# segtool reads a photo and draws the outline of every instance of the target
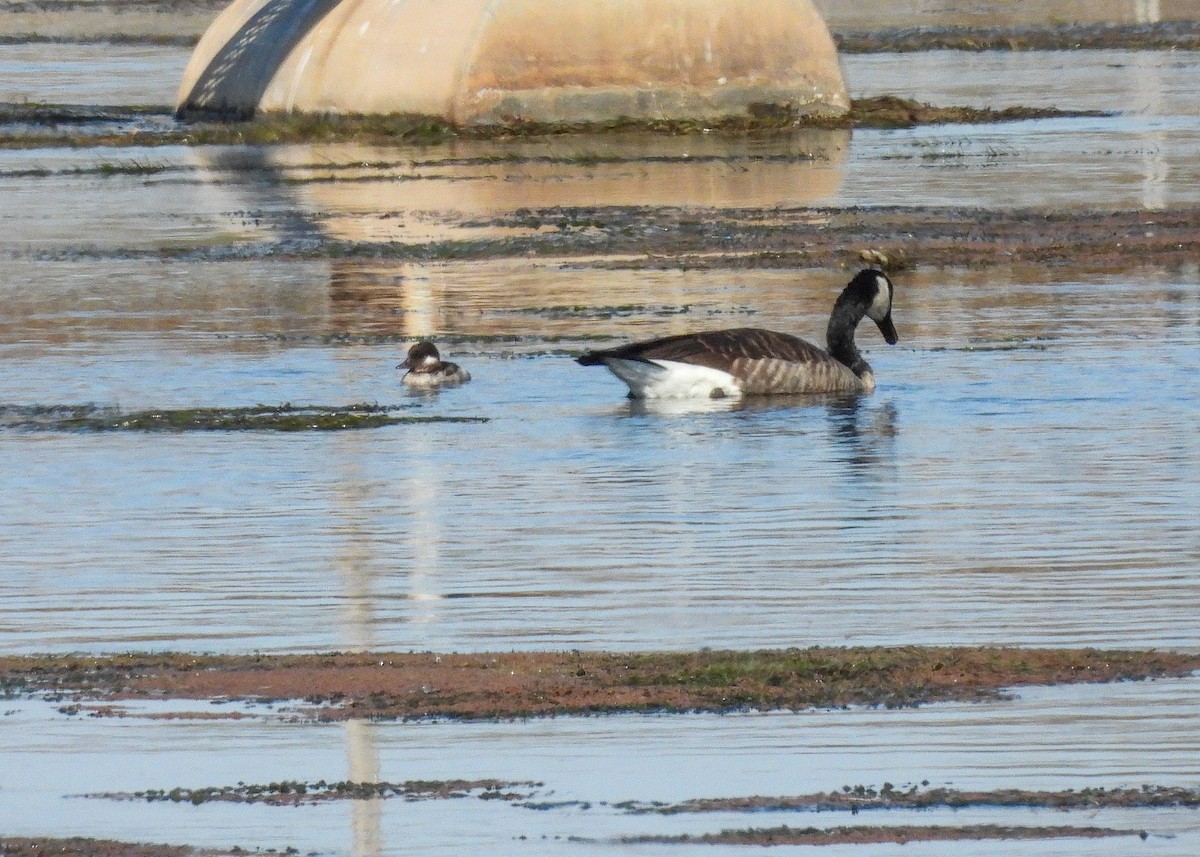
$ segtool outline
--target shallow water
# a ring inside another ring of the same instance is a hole
[[[62,104],[114,105],[172,105],[190,52],[187,47],[138,45],[82,44],[44,42],[40,43],[0,45],[0,102],[42,102]]]
[[[985,107],[1025,106],[1113,112],[1112,117],[1009,123],[993,126],[932,126],[902,131],[858,132],[843,175],[842,192],[857,202],[875,204],[958,204],[991,206],[1084,205],[1107,207],[1139,206],[1150,209],[1197,202],[1193,190],[1200,185],[1196,155],[1200,140],[1200,112],[1192,92],[1200,64],[1200,53],[1112,51],[1027,52],[936,52],[845,57],[845,75],[853,97],[886,93],[934,104]],[[908,163],[908,169],[894,170],[895,162]]]
[[[798,795],[848,786],[920,783],[957,788],[1061,789],[1139,787],[1143,782],[1193,787],[1200,726],[1194,701],[1197,679],[1031,690],[1015,703],[944,705],[905,711],[880,710],[729,716],[569,718],[493,724],[347,724],[306,728],[276,721],[200,722],[67,718],[38,703],[13,703],[5,720],[8,764],[0,774],[0,812],[11,835],[45,832],[145,840],[148,830],[170,830],[176,840],[220,847],[236,844],[367,855],[491,853],[512,849],[531,854],[662,854],[662,846],[616,846],[613,837],[650,833],[700,833],[734,827],[912,824],[1098,825],[1150,832],[1150,839],[986,844],[986,853],[1002,855],[1187,855],[1200,846],[1200,827],[1194,811],[1103,810],[1069,813],[999,808],[849,813],[776,812],[684,814],[664,817],[626,814],[612,804],[628,800],[673,802],[694,798]],[[299,807],[121,802],[63,796],[105,791],[319,780],[389,781],[493,778],[540,782],[530,800],[561,805],[539,811],[497,800],[391,801]],[[962,854],[962,843],[916,845],[922,854]],[[854,854],[892,854],[896,846],[855,847]],[[708,853],[712,846],[679,846],[671,852]]]
[[[0,592],[10,612],[0,642],[13,651],[174,647],[242,651],[358,645],[445,650],[527,647],[658,648],[865,643],[990,643],[1198,647],[1200,536],[1194,526],[1200,447],[1193,425],[1200,358],[1200,295],[1194,275],[1047,283],[1015,275],[898,277],[900,347],[889,349],[863,329],[881,389],[863,400],[701,405],[699,412],[634,407],[604,370],[579,368],[566,356],[597,342],[731,323],[817,333],[841,279],[837,274],[595,272],[529,264],[453,266],[404,273],[405,299],[375,307],[368,287],[394,281],[394,271],[341,271],[342,296],[322,266],[251,266],[239,274],[256,285],[238,293],[232,262],[198,271],[188,266],[115,263],[82,307],[72,280],[34,264],[1,339],[0,401],[13,404],[98,402],[128,409],[292,403],[415,402],[421,414],[487,417],[488,424],[401,427],[335,436],[272,437],[254,434],[110,435],[0,433],[0,454],[9,488],[0,522],[0,552],[11,558]],[[394,371],[404,338],[435,329],[476,381],[428,400],[407,398]],[[384,336],[354,344],[326,344],[329,334]]]
[[[301,146],[265,151],[164,149],[0,151],[0,406],[95,403],[129,409],[383,402],[431,416],[484,416],[485,424],[403,426],[337,434],[83,434],[0,430],[0,651],[407,649],[663,649],[876,643],[1110,646],[1200,649],[1197,387],[1200,357],[1200,266],[1114,277],[1026,267],[897,275],[897,348],[861,330],[880,388],[862,399],[636,407],[607,372],[576,366],[569,357],[590,346],[704,327],[760,325],[820,338],[843,272],[599,271],[546,259],[434,264],[269,258],[262,248],[331,237],[374,242],[504,235],[485,216],[531,205],[1069,205],[1154,207],[1199,201],[1195,54],[848,56],[846,73],[857,95],[893,91],[941,104],[1045,103],[1123,111],[1117,117],[814,135],[781,141],[578,139],[401,150]],[[1198,727],[1194,680],[1024,692],[1020,703],[738,717],[564,719],[511,724],[311,724],[69,719],[39,701],[0,704],[0,835],[56,833],[361,855],[464,852],[611,853],[613,834],[849,821],[843,816],[628,818],[598,802],[800,792],[890,781],[979,788],[1194,785]],[[392,779],[471,777],[542,780],[547,798],[594,803],[542,813],[485,801],[298,808],[152,805],[63,798],[78,792],[321,778]],[[182,51],[156,48],[134,93],[125,74],[80,76],[79,69],[138,58],[123,47],[58,67],[0,47],[0,58],[32,71],[17,81],[31,99],[94,104],[169,103]],[[1195,813],[1105,813],[1078,822],[1152,829],[1149,841],[987,844],[989,855],[1195,854],[1200,841]],[[431,333],[475,375],[471,385],[423,399],[403,392],[394,367],[410,339]],[[1071,823],[1059,813],[972,812],[856,817],[853,823]],[[1045,80],[1069,80],[1069,98],[1045,95]],[[921,854],[961,854],[962,844],[921,845]]]
[[[231,242],[264,240],[263,223],[275,237],[301,239],[316,232],[351,241],[428,241],[454,236],[496,237],[496,230],[463,222],[516,208],[638,204],[744,206],[812,205],[1133,206],[1150,209],[1200,202],[1200,117],[1193,94],[1200,53],[1093,51],[1006,54],[943,52],[845,57],[846,78],[854,96],[894,93],[940,105],[1003,106],[1014,104],[1116,112],[1103,117],[846,132],[802,132],[785,139],[547,137],[514,143],[466,142],[406,151],[345,144],[282,147],[268,150],[163,148],[0,151],[0,188],[11,203],[0,212],[4,248],[40,249],[228,246]],[[174,94],[165,88],[146,99],[169,104]],[[47,73],[47,90],[32,99],[53,97],[55,74]],[[32,178],[30,170],[51,171],[49,178]],[[113,47],[114,62],[128,49]]]

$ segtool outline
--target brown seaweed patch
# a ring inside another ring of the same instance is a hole
[[[199,36],[192,34],[182,34],[176,35],[157,33],[112,32],[96,34],[58,34],[33,31],[0,35],[0,46],[35,44],[73,45],[96,44],[123,46],[146,45],[170,47],[192,47],[198,43]]]
[[[1025,119],[1105,115],[1097,112],[1014,106],[998,110],[968,107],[937,107],[913,100],[886,95],[853,101],[849,114],[839,117],[810,116],[788,105],[761,105],[743,115],[709,118],[649,120],[620,117],[607,121],[570,123],[518,122],[485,126],[457,126],[435,116],[420,114],[356,114],[278,113],[244,116],[199,115],[187,117],[189,121],[145,127],[147,116],[162,116],[164,108],[100,108],[10,104],[0,105],[0,120],[51,127],[63,124],[129,123],[138,127],[71,133],[32,130],[0,131],[0,148],[197,145],[265,145],[324,142],[354,142],[372,146],[425,145],[456,139],[504,139],[586,134],[595,135],[635,133],[676,136],[717,133],[737,135],[777,134],[800,128],[903,127],[920,124],[987,123]],[[815,160],[822,156],[805,152],[804,159]]]
[[[999,109],[956,106],[938,107],[911,99],[888,95],[854,100],[851,110],[851,121],[854,127],[885,128],[911,127],[919,125],[950,124],[983,124],[1036,119],[1099,116],[1107,115],[1103,111],[1063,110],[1056,108],[1040,108],[1021,106],[1012,106]]]
[[[1000,825],[857,827],[818,828],[814,827],[795,828],[784,825],[770,828],[727,829],[717,833],[694,835],[654,835],[623,837],[617,840],[625,844],[700,844],[774,846],[788,845],[897,844],[925,841],[982,840],[1037,840],[1067,838],[1084,838],[1088,839],[1130,836],[1148,837],[1144,831],[1091,827],[1059,826],[1004,826]]]
[[[653,305],[628,304],[604,306],[563,305],[541,307],[524,307],[507,310],[510,314],[539,316],[551,319],[602,319],[623,318],[639,316],[666,317],[691,314],[693,310],[690,305]],[[743,312],[752,313],[743,308]]]
[[[614,205],[524,209],[458,221],[457,226],[535,232],[516,237],[418,242],[341,241],[328,238],[290,238],[256,243],[162,246],[150,249],[70,247],[37,250],[35,257],[42,260],[119,259],[180,259],[190,261],[258,259],[396,259],[426,261],[551,258],[583,268],[653,270],[731,270],[861,267],[863,261],[892,271],[932,267],[976,268],[993,265],[1069,266],[1073,272],[1116,272],[1193,265],[1200,252],[1200,206],[1180,206],[1162,210],[1040,207],[993,210],[969,206],[780,207],[766,211],[747,208]],[[238,216],[265,220],[274,215],[258,211]],[[483,337],[483,341],[507,341],[502,337]]]
[[[426,144],[445,141],[457,135],[455,127],[435,117],[410,114],[330,114],[308,113],[269,114],[250,119],[218,117],[187,123],[170,120],[165,108],[91,108],[87,107],[5,104],[0,106],[0,117],[9,122],[19,122],[46,127],[46,131],[24,129],[0,132],[0,148],[161,146],[172,145],[267,145],[303,142],[335,142],[350,141],[371,145]],[[53,127],[62,124],[84,125],[99,122],[136,125],[130,128],[104,129],[79,133],[63,133]],[[143,120],[149,116],[161,117],[166,124],[145,128]]]
[[[1070,649],[958,648],[907,646],[653,653],[556,652],[261,655],[136,654],[113,656],[0,656],[0,693],[40,693],[64,700],[183,699],[302,700],[308,705],[302,716],[321,720],[454,718],[487,719],[628,712],[721,712],[845,707],[852,705],[898,707],[953,700],[970,701],[1004,699],[1008,687],[1127,680],[1189,675],[1200,667],[1200,654]]]
[[[180,166],[133,160],[127,162],[107,161],[88,167],[73,167],[58,169],[31,167],[12,170],[0,170],[0,178],[46,178],[98,176],[102,177],[127,176],[146,176],[173,173],[180,174],[197,172],[196,168],[189,166]]]
[[[1139,788],[1116,788],[1090,787],[1077,790],[1039,791],[1008,789],[985,791],[964,791],[941,787],[930,788],[925,784],[898,788],[886,782],[881,788],[863,785],[845,786],[839,791],[780,797],[757,796],[733,798],[713,798],[693,799],[673,804],[625,802],[616,807],[632,814],[652,814],[667,815],[716,812],[809,811],[848,811],[854,814],[868,810],[988,807],[1013,808],[1039,808],[1061,810],[1089,810],[1105,808],[1200,808],[1200,789],[1146,784]]]
[[[353,430],[405,424],[451,423],[480,423],[489,421],[484,417],[418,416],[397,414],[403,407],[364,403],[341,406],[299,405],[285,404],[275,406],[259,405],[249,407],[221,408],[158,409],[122,412],[114,408],[94,405],[0,405],[0,429],[36,431],[86,432],[137,431],[143,432],[258,431],[293,432]]]
[[[81,125],[127,121],[151,116],[166,117],[171,115],[170,107],[148,105],[102,106],[34,101],[18,102],[0,102],[0,123],[16,122],[51,125]]]
[[[710,118],[649,120],[622,118],[600,122],[565,123],[516,122],[500,125],[457,128],[458,136],[479,139],[544,136],[566,134],[650,133],[676,136],[705,133],[744,134],[759,134],[803,128],[889,128],[952,123],[981,124],[1030,119],[1061,118],[1109,115],[1101,111],[1086,111],[1016,106],[999,109],[956,106],[940,107],[892,95],[884,95],[853,100],[848,114],[841,116],[824,116],[805,113],[788,104],[752,105],[745,115]]]
[[[197,805],[211,802],[264,804],[279,806],[298,806],[344,800],[366,800],[399,798],[409,801],[456,799],[471,797],[487,800],[519,801],[529,798],[530,790],[543,786],[538,782],[509,782],[491,779],[471,780],[407,781],[402,783],[341,781],[329,782],[282,781],[265,784],[239,783],[233,786],[97,793],[86,794],[82,797],[135,801],[186,803]]]
[[[229,855],[244,857],[251,853],[238,848],[227,850],[199,849],[188,846],[160,844],[135,843],[79,837],[60,838],[40,837],[8,837],[0,835],[0,857],[87,857],[215,857]]]

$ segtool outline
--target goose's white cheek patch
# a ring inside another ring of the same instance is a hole
[[[892,288],[890,283],[884,276],[877,276],[876,280],[879,290],[876,296],[868,309],[868,316],[874,320],[882,320],[890,311],[892,300]]]

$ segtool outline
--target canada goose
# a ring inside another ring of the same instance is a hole
[[[435,345],[428,341],[421,341],[411,347],[405,361],[396,367],[408,370],[402,378],[403,383],[416,388],[429,388],[462,384],[470,380],[470,374],[458,364],[442,361]]]
[[[874,320],[889,345],[898,342],[891,315],[893,284],[880,270],[868,268],[857,273],[834,303],[827,329],[828,352],[797,337],[762,329],[742,328],[679,335],[586,353],[576,360],[582,365],[605,365],[630,387],[630,398],[683,398],[778,394],[858,392],[869,393],[876,387],[872,370],[854,343],[855,329],[864,316]]]

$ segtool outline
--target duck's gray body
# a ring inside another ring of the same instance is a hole
[[[426,389],[463,384],[470,380],[470,374],[456,363],[441,360],[439,352],[432,342],[422,341],[412,346],[405,361],[396,367],[408,369],[402,378],[403,383],[414,388]]]
[[[848,284],[836,302],[827,328],[828,352],[798,337],[763,329],[741,328],[679,335],[588,353],[577,359],[583,365],[605,365],[628,385],[632,398],[679,398],[832,393],[870,393],[876,387],[873,373],[854,343],[855,329],[864,316],[875,320],[888,343],[898,341],[891,317],[893,285],[882,272],[865,268]]]

